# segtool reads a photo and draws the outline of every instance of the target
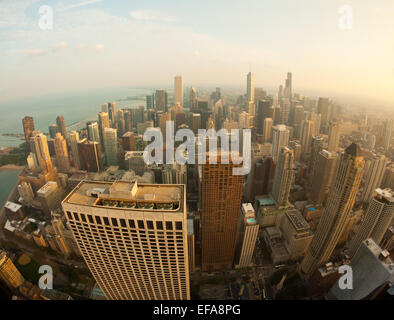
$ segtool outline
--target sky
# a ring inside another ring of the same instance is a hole
[[[61,0],[0,0],[0,102],[52,93],[120,86],[172,87],[174,75],[182,74],[185,86],[223,86],[246,87],[246,75],[251,69],[255,74],[255,87],[276,88],[283,83],[288,71],[292,71],[294,92],[352,97],[358,100],[375,101],[394,108],[394,0],[363,1],[359,0],[275,0],[245,0],[241,1],[225,0],[160,0]],[[39,25],[40,17],[39,8],[46,5],[53,9],[53,30],[42,30]],[[352,9],[352,29],[339,28],[343,15],[339,9],[344,5],[350,5]]]

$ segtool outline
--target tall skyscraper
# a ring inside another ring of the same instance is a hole
[[[158,111],[167,112],[168,107],[167,106],[167,93],[165,90],[161,89],[160,90],[156,90],[155,97],[156,109],[157,113]]]
[[[385,126],[384,143],[384,148],[386,151],[389,150],[391,143],[393,127],[394,125],[394,121],[391,119],[390,119],[386,121]]]
[[[333,152],[337,152],[338,150],[340,139],[341,129],[341,125],[338,123],[331,123],[329,127],[328,144],[328,151]]]
[[[67,134],[66,130],[65,121],[63,116],[59,115],[56,119],[56,121],[58,132],[60,132],[63,137],[67,140]]]
[[[65,139],[60,132],[58,132],[55,139],[54,143],[56,158],[58,168],[60,171],[67,172],[70,170],[70,161],[68,155],[67,145]]]
[[[35,161],[44,172],[48,172],[52,170],[53,167],[50,155],[47,141],[47,137],[42,132],[37,130],[32,132],[30,140],[30,148],[35,158]]]
[[[183,79],[181,75],[177,75],[174,79],[174,99],[175,105],[179,104],[182,108],[183,106]]]
[[[201,165],[199,169],[201,192],[201,213],[202,247],[202,270],[210,272],[216,270],[231,269],[234,259],[236,235],[240,207],[241,207],[242,190],[244,177],[241,175],[233,175],[233,168],[240,166],[235,165],[231,156],[228,164],[221,163],[224,156],[229,155],[224,153],[208,153],[206,164]],[[212,157],[217,157],[217,164],[210,164],[208,160]]]
[[[31,151],[30,146],[30,137],[31,137],[34,130],[35,130],[33,117],[32,117],[27,116],[23,118],[22,121],[24,132],[25,139],[27,151]]]
[[[134,151],[135,149],[134,133],[132,132],[126,132],[120,139],[122,147],[124,151]]]
[[[104,130],[105,128],[109,128],[110,126],[109,114],[106,112],[100,112],[98,115],[98,121],[100,138],[101,146],[105,148],[104,145],[104,139],[103,141],[104,134]]]
[[[373,194],[376,188],[380,187],[383,179],[383,177],[387,163],[387,158],[383,155],[376,155],[371,159],[367,160],[366,163],[365,181],[362,193],[360,198],[361,202],[365,203],[369,203],[373,196]]]
[[[103,168],[102,159],[101,146],[98,142],[92,141],[84,141],[78,143],[78,150],[81,168],[83,170],[90,172],[100,172]]]
[[[241,211],[236,250],[236,259],[235,263],[236,267],[240,268],[244,268],[248,267],[252,264],[252,260],[257,238],[259,229],[259,225],[257,221],[255,211],[251,203],[243,203],[241,207]]]
[[[49,126],[49,135],[51,139],[55,139],[56,137],[56,133],[58,133],[58,129],[56,124],[53,124]]]
[[[329,122],[329,99],[320,97],[318,101],[318,112],[321,116],[321,128],[323,133],[327,133],[328,126]]]
[[[92,121],[87,124],[88,134],[88,140],[91,141],[100,142],[100,138],[99,129],[98,123],[96,121]]]
[[[356,254],[351,260],[350,265],[352,269],[352,289],[346,289],[340,288],[339,283],[340,280],[333,286],[327,296],[329,300],[361,300],[366,298],[382,286],[391,282],[394,277],[394,264],[390,257],[388,250],[382,250],[377,243],[375,243],[373,239],[367,239],[361,244],[360,248]]]
[[[116,120],[117,109],[116,104],[115,102],[108,102],[108,112],[110,124],[113,128],[115,126]]]
[[[109,166],[114,166],[118,165],[117,157],[118,147],[117,137],[117,133],[116,129],[109,128],[105,128],[104,131],[104,147],[105,151],[106,163]]]
[[[254,73],[249,72],[247,76],[247,101],[250,102],[250,101],[254,101],[254,80],[255,78]]]
[[[117,299],[122,300],[130,299],[135,300],[157,299],[161,300],[190,299],[190,291],[187,236],[186,205],[186,189],[184,185],[146,185],[123,181],[118,181],[113,183],[97,182],[81,182],[66,198],[63,202],[63,209],[80,251],[88,267],[99,286],[107,298],[113,300]]]
[[[277,162],[279,155],[281,151],[282,147],[286,147],[288,146],[289,138],[289,131],[285,125],[278,125],[274,127],[273,126],[272,147],[272,156],[275,163]]]
[[[303,277],[308,278],[312,275],[317,268],[328,261],[340,238],[347,219],[353,207],[362,177],[364,165],[364,160],[361,154],[361,150],[357,144],[352,143],[341,155],[333,184],[330,190],[325,208],[319,223],[314,237],[304,259],[300,265],[300,272]]]
[[[301,132],[300,139],[302,150],[303,157],[311,152],[312,135],[313,136],[314,125],[313,121],[309,120],[303,120],[301,124]]]
[[[279,154],[277,164],[275,169],[274,182],[273,181],[272,195],[278,207],[284,207],[288,206],[288,198],[295,173],[294,172],[294,151],[286,147],[282,147]]]
[[[10,259],[5,251],[0,251],[0,279],[2,279],[9,287],[14,289],[19,287],[20,286],[21,286],[24,281],[23,277],[15,266],[11,259]]]
[[[78,143],[80,142],[79,138],[79,134],[77,131],[73,131],[71,132],[70,133],[70,142],[72,157],[73,163],[75,168],[80,169],[81,167],[79,153],[78,147]]]
[[[316,162],[316,169],[314,170],[314,174],[311,180],[311,197],[315,204],[320,204],[324,203],[326,199],[330,189],[335,175],[335,171],[337,163],[337,157],[336,153],[332,153],[326,150],[323,150],[319,152]]]
[[[394,192],[390,189],[386,189],[384,190],[379,188],[375,190],[373,199],[370,202],[367,210],[363,215],[361,224],[357,230],[355,237],[350,241],[348,254],[349,253],[350,257],[354,256],[364,240],[371,238],[379,245],[385,233],[390,226],[394,215]]]
[[[257,133],[261,134],[263,133],[263,129],[264,121],[266,118],[270,118],[274,120],[274,112],[272,106],[272,100],[268,99],[263,99],[265,100],[259,100],[257,104],[255,120],[255,125]]]
[[[190,111],[191,111],[195,112],[198,108],[198,101],[196,88],[192,87],[190,88],[189,103],[189,107]]]
[[[263,124],[263,141],[266,142],[270,142],[272,138],[272,133],[273,119],[271,118],[265,118]]]
[[[286,78],[284,93],[285,97],[291,100],[292,98],[292,74],[293,73],[289,72],[287,74],[287,80]]]
[[[146,108],[149,109],[154,109],[155,103],[154,94],[150,95],[147,95],[146,98]]]

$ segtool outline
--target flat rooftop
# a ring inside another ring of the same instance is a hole
[[[119,209],[126,210],[171,211],[177,211],[184,210],[184,199],[185,185],[179,184],[138,184],[137,182],[125,181],[105,182],[83,181],[64,199],[63,203],[88,206],[119,208]]]

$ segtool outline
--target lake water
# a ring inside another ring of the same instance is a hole
[[[31,98],[27,98],[6,103],[0,103],[0,147],[13,146],[17,146],[24,141],[17,138],[2,136],[3,133],[18,133],[23,134],[22,118],[25,116],[31,116],[34,118],[35,128],[47,134],[49,125],[56,123],[56,116],[63,115],[67,126],[76,122],[97,119],[97,113],[101,111],[101,105],[106,102],[116,102],[118,109],[125,107],[145,106],[145,96],[154,92],[152,89],[123,87],[115,88],[101,89],[69,93],[54,94]],[[133,100],[118,101],[132,96]]]
[[[9,195],[9,194],[15,185],[18,179],[18,177],[19,171],[0,171],[0,208],[4,205]]]

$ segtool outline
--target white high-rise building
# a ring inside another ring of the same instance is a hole
[[[83,181],[66,197],[62,204],[69,225],[83,257],[93,276],[106,297],[111,300],[179,300],[190,299],[190,289],[187,236],[186,203],[186,190],[185,185],[174,185],[140,184],[127,181],[107,182],[87,182]]]
[[[364,187],[363,191],[361,195],[361,202],[368,203],[372,199],[375,189],[381,186],[387,162],[387,158],[383,155],[375,156],[371,159],[366,162],[366,166],[367,170],[365,173],[365,180]]]
[[[370,202],[368,209],[363,215],[361,224],[359,227],[355,236],[349,244],[349,253],[350,257],[353,257],[361,245],[362,242],[370,237],[379,245],[385,233],[390,226],[394,215],[394,192],[390,189],[383,190],[379,188],[375,190],[373,199]]]
[[[285,125],[278,125],[273,127],[272,144],[272,156],[275,163],[277,162],[278,158],[280,152],[282,147],[286,147],[288,146],[289,138],[289,131]]]
[[[174,79],[174,86],[175,94],[174,92],[175,105],[179,104],[182,108],[183,106],[183,79],[181,75],[177,75]]]

